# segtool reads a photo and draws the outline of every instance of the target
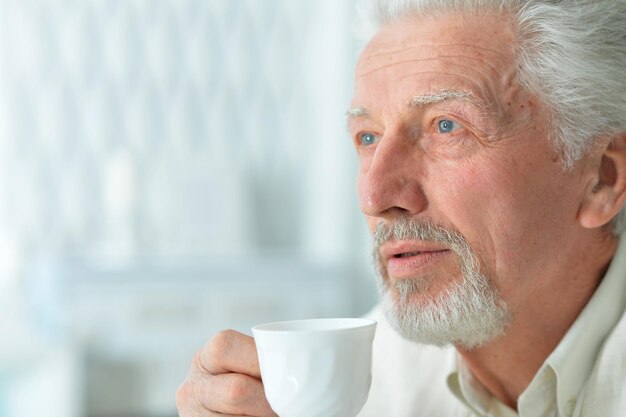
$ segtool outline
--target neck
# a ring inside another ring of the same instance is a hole
[[[555,269],[558,273],[544,279],[541,287],[516,304],[522,307],[512,310],[514,320],[507,329],[506,334],[479,348],[468,350],[457,347],[465,363],[476,379],[493,395],[502,402],[512,408],[517,410],[517,400],[530,383],[547,358],[557,346],[590,299],[605,273],[615,252],[618,240],[614,236],[600,243],[594,242],[595,246],[586,246],[586,253],[570,257]],[[587,248],[599,248],[591,251]]]

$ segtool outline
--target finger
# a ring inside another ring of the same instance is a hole
[[[227,410],[227,406],[223,405],[225,399],[214,398],[213,392],[218,396],[220,390],[211,389],[209,384],[221,381],[215,381],[213,376],[205,374],[201,374],[195,373],[195,375],[189,375],[176,392],[176,405],[179,417],[206,417],[215,416],[244,417],[244,414],[226,414],[212,409]],[[262,406],[257,410],[246,415],[245,417],[255,416],[262,417],[277,417],[270,408],[269,412],[267,407]]]
[[[195,410],[197,411],[193,411],[190,413],[184,413],[180,412],[178,417],[249,417],[251,416],[238,415],[224,414],[216,412],[209,411],[203,410],[205,411],[201,411]]]
[[[213,413],[202,406],[196,397],[196,394],[194,384],[190,374],[176,391],[176,406],[178,413],[178,417],[205,417],[213,415]]]
[[[196,356],[196,364],[197,368],[206,372],[214,375],[232,372],[248,375],[257,378],[261,377],[257,354],[256,346],[253,338],[233,330],[225,330],[215,335]]]
[[[238,415],[228,414],[224,414],[216,412],[203,410],[204,411],[197,411],[197,410],[189,414],[182,414],[184,413],[179,414],[179,417],[249,417],[251,416]]]
[[[207,410],[228,415],[242,415],[264,417],[276,417],[266,398],[262,382],[255,378],[242,374],[228,373],[217,375],[196,375],[192,382],[194,386],[195,397],[201,407]]]

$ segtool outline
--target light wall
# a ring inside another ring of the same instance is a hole
[[[354,2],[333,0],[0,0],[0,337],[0,416],[174,416],[173,393],[185,374],[192,354],[216,331],[229,326],[246,332],[256,322],[304,317],[364,314],[375,301],[366,229],[357,208],[355,186],[356,160],[345,130],[345,109],[349,106],[352,73],[358,47],[353,38]],[[41,399],[34,403],[23,400],[32,394]]]

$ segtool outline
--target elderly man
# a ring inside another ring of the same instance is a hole
[[[626,242],[619,242],[620,212],[626,198],[626,6],[623,0],[388,0],[371,6],[379,26],[357,64],[353,103],[349,113],[349,128],[360,162],[358,186],[360,203],[374,237],[374,254],[380,274],[381,308],[373,313],[380,322],[374,345],[373,384],[361,417],[458,416],[586,416],[593,417],[626,416]],[[177,392],[180,417],[233,415],[274,416],[264,397],[253,339],[233,332],[222,332],[197,354],[188,379]]]

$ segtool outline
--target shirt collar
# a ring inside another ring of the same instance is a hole
[[[555,373],[557,378],[556,390],[559,413],[565,416],[569,414],[568,404],[575,400],[591,372],[603,343],[620,318],[626,306],[626,237],[621,237],[613,259],[604,277],[592,297],[557,347],[547,359],[544,366],[550,366]]]
[[[460,355],[456,354],[456,360],[455,369],[448,375],[447,382],[448,387],[458,399],[477,415],[482,416],[490,415],[502,417],[516,417],[517,413],[512,409],[495,398],[472,376],[471,372],[464,363]]]
[[[556,399],[559,415],[566,416],[571,414],[571,405],[578,395],[591,372],[602,344],[618,321],[626,306],[626,236],[620,238],[617,250],[605,275],[595,292],[574,323],[556,348],[549,356],[529,386],[520,398],[520,402],[525,397],[533,398],[533,391],[545,391],[545,375],[556,375]],[[516,415],[507,407],[501,404],[493,397],[473,377],[459,355],[455,369],[452,369],[447,380],[448,387],[456,397],[479,415],[487,415],[490,409],[504,407],[502,415]]]

